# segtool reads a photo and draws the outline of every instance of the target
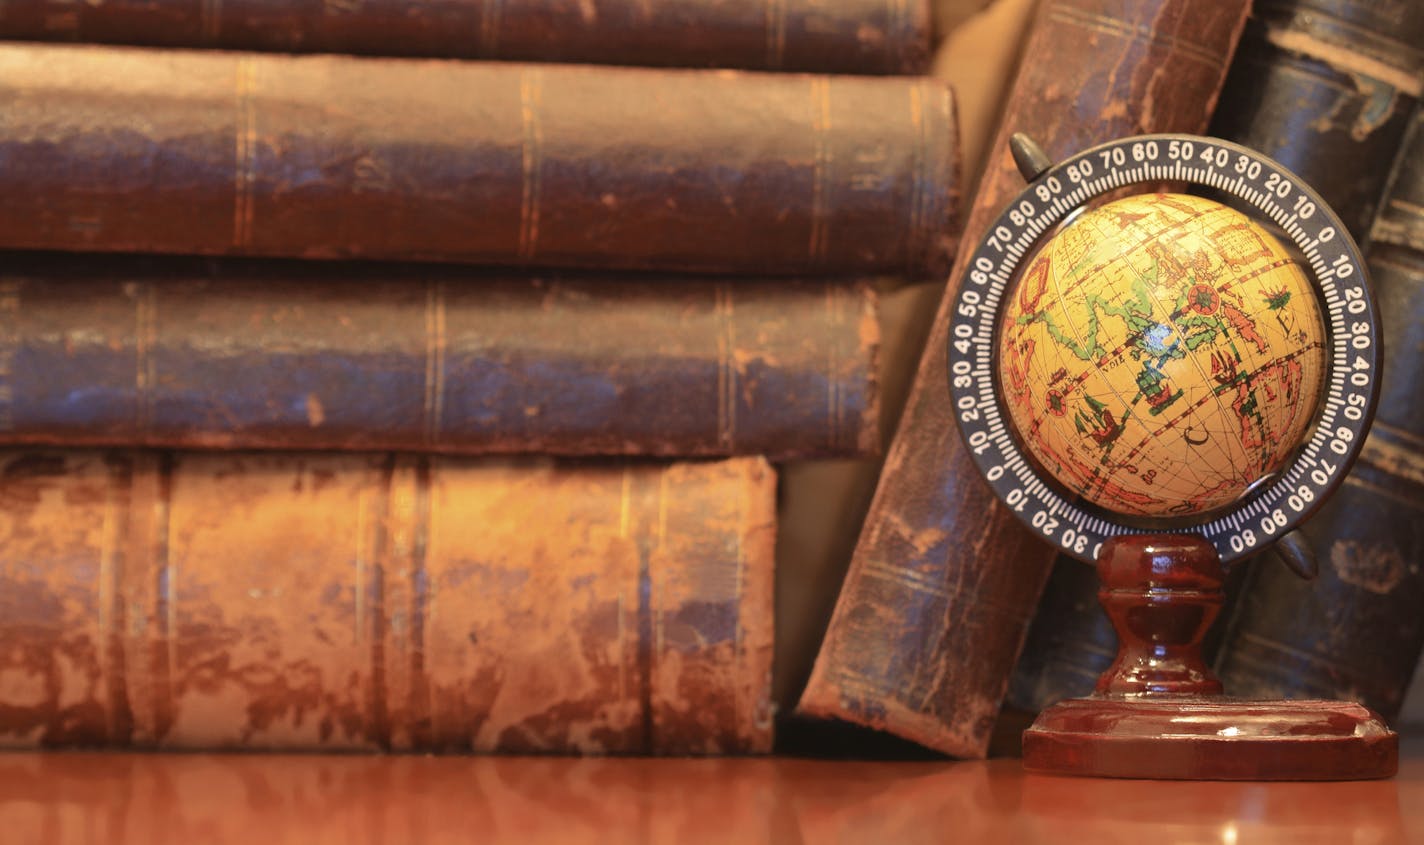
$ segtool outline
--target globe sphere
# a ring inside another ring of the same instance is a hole
[[[1043,469],[1073,494],[1113,513],[1154,517],[1191,517],[1227,506],[1283,465],[1306,435],[1319,404],[1325,368],[1325,331],[1315,291],[1299,264],[1266,229],[1236,210],[1201,197],[1169,193],[1128,197],[1085,212],[1048,240],[1025,266],[1004,306],[998,349],[1000,387],[1019,438]]]

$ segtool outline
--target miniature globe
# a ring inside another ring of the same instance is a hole
[[[1302,268],[1271,234],[1245,215],[1218,203],[1186,194],[1129,196],[1086,212],[1052,237],[1027,264],[1005,303],[998,350],[1000,387],[1020,439],[1041,466],[1070,492],[1113,513],[1154,517],[1190,517],[1228,505],[1281,466],[1302,441],[1316,412],[1325,370],[1325,331],[1315,292]]]

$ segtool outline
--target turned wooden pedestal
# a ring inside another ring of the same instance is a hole
[[[1386,778],[1395,775],[1398,763],[1398,738],[1377,715],[1359,704],[1318,700],[1248,701],[1227,698],[1201,657],[1201,639],[1222,606],[1223,567],[1212,544],[1192,535],[1131,535],[1106,541],[1099,557],[1100,599],[1118,633],[1120,645],[1116,661],[1099,679],[1094,696],[1062,702],[1045,710],[1023,736],[1024,767],[1032,772],[1128,778],[1243,780],[1336,780]]]

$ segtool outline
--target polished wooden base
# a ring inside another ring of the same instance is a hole
[[[1353,703],[1318,700],[1250,701],[1213,697],[1094,697],[1064,701],[1044,711],[1023,736],[1024,767],[1031,772],[1128,778],[1218,780],[1356,780],[1394,777],[1398,766],[1398,738],[1373,711]]]
[[[1098,558],[1099,596],[1120,638],[1118,658],[1099,680],[1094,696],[1062,702],[1044,711],[1022,737],[1025,769],[1040,773],[1126,778],[1224,780],[1355,780],[1393,777],[1398,767],[1398,738],[1377,715],[1359,704],[1330,701],[1251,701],[1228,699],[1200,656],[1200,640],[1221,607],[1223,574],[1219,557],[1209,542],[1191,535],[1134,535],[1108,540]]]

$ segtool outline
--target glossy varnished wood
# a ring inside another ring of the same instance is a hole
[[[1350,780],[1392,777],[1397,770],[1398,738],[1374,712],[1355,703],[1320,700],[1241,700],[1222,696],[1222,685],[1201,659],[1201,638],[1221,608],[1224,571],[1216,549],[1203,537],[1184,534],[1140,534],[1110,538],[1098,554],[1099,599],[1118,633],[1119,649],[1115,662],[1103,673],[1092,696],[1060,702],[1044,710],[1023,736],[1024,766],[1032,772],[1103,777],[1217,780]]]
[[[1097,842],[1401,843],[1424,840],[1424,748],[1416,742],[1395,780],[1327,784],[1123,781],[1026,775],[1018,760],[895,763],[756,759],[690,760],[613,759],[47,753],[0,753],[0,826],[7,842],[251,843],[590,842],[897,842]]]

